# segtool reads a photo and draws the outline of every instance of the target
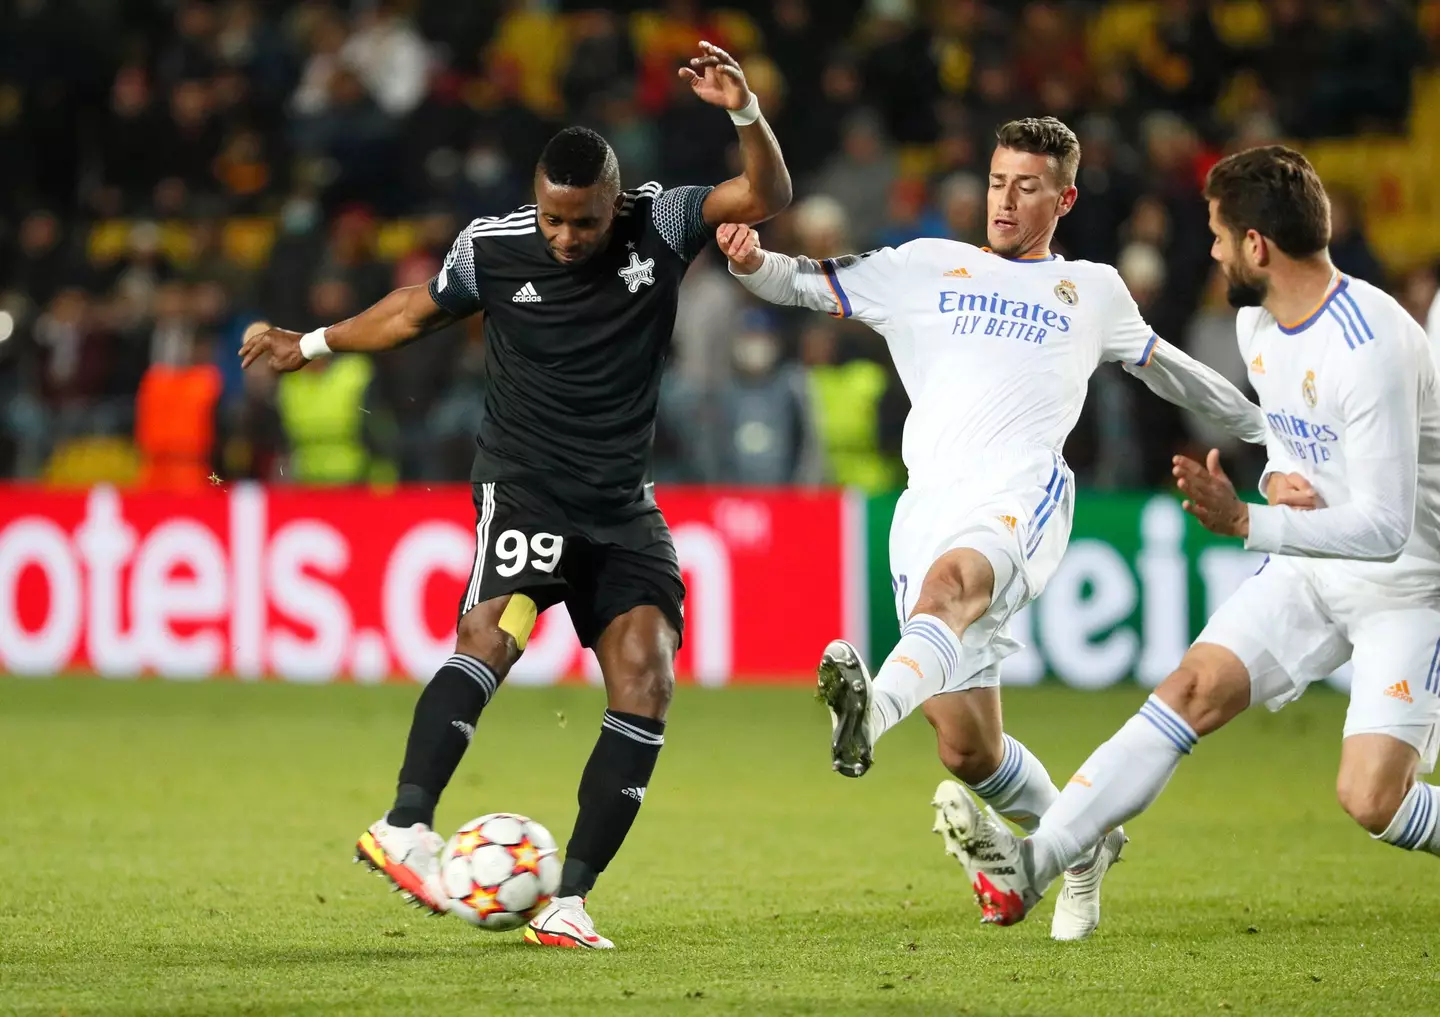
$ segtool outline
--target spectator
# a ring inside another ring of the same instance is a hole
[[[721,482],[748,485],[767,485],[820,482],[822,469],[815,423],[810,406],[805,373],[798,365],[782,362],[780,345],[770,313],[754,309],[745,316],[733,345],[734,372],[731,381],[721,393],[718,425],[713,431],[717,464],[710,478]]]
[[[375,7],[361,17],[355,30],[340,50],[340,60],[356,74],[380,109],[389,117],[400,118],[412,113],[425,97],[430,73],[428,48],[424,40],[401,14],[398,0],[379,0]]]
[[[885,209],[882,196],[888,193],[897,174],[897,161],[893,152],[888,149],[881,134],[879,121],[872,113],[862,112],[854,115],[846,125],[840,151],[827,163],[813,183],[813,191],[827,196],[840,206],[841,212],[849,221],[849,233],[861,247],[870,246],[885,222]]]
[[[186,335],[162,349],[163,359],[157,358],[143,375],[135,400],[135,441],[141,457],[140,485],[148,490],[172,493],[191,493],[205,489],[214,471],[216,420],[222,385],[210,345]]]
[[[1382,287],[1386,284],[1385,271],[1371,249],[1363,228],[1363,208],[1359,196],[1349,188],[1341,186],[1331,186],[1326,188],[1331,201],[1331,232],[1330,253],[1332,262],[1344,273]]]
[[[962,172],[953,174],[945,179],[940,186],[940,205],[944,220],[944,231],[940,235],[947,236],[951,239],[977,246],[985,246],[987,236],[986,185],[979,176],[973,173]]]
[[[116,74],[111,92],[110,112],[100,133],[98,187],[92,197],[92,205],[103,215],[113,216],[142,209],[149,199],[158,175],[156,153],[162,151],[162,123],[152,104],[150,86],[143,66],[127,65]]]
[[[823,322],[810,324],[802,338],[802,356],[807,376],[808,390],[823,453],[825,480],[871,492],[891,490],[900,480],[898,465],[883,451],[880,441],[880,407],[890,383],[890,373],[876,361],[860,356],[841,361],[838,333],[832,325]]]

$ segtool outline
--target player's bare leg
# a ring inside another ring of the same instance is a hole
[[[536,945],[598,949],[612,948],[614,944],[597,933],[584,905],[587,894],[618,851],[637,816],[663,742],[665,722],[674,687],[673,662],[679,646],[679,634],[661,609],[647,605],[633,608],[610,623],[595,646],[606,687],[608,704],[599,738],[583,774],[578,794],[580,809],[566,852],[561,886],[550,905],[532,920],[525,932],[526,941]]]
[[[924,703],[924,713],[935,729],[941,762],[955,777],[998,814],[1028,832],[1035,832],[1041,817],[1060,795],[1042,763],[1018,740],[1003,732],[999,687],[987,687],[936,696]],[[1100,916],[1100,887],[1105,874],[1118,857],[1126,838],[1118,829],[1093,855],[1066,872],[1065,888],[1058,900],[1051,936],[1064,940],[1084,939],[1098,927]],[[946,838],[947,851],[958,856],[954,833],[941,811],[935,829]],[[960,791],[955,787],[937,795],[937,805]]]
[[[1049,884],[1068,867],[1083,865],[1114,839],[1110,835],[1123,823],[1146,809],[1158,796],[1183,757],[1191,752],[1199,737],[1218,729],[1245,709],[1251,700],[1249,672],[1231,650],[1202,642],[1190,648],[1181,663],[1120,731],[1090,756],[1042,818],[1035,834],[1025,841],[989,822],[976,809],[958,805],[953,811],[972,844],[962,847],[962,857],[982,904],[983,920],[1006,926],[1021,921]]]
[[[970,548],[955,548],[934,561],[922,583],[915,606],[902,630],[901,638],[871,681],[857,650],[845,641],[833,641],[827,648],[818,671],[818,694],[832,715],[832,768],[846,776],[860,777],[870,768],[874,743],[884,733],[934,695],[966,667],[960,639],[966,628],[989,609],[995,578],[993,566],[983,554]]]
[[[458,624],[456,650],[422,691],[415,708],[394,806],[359,838],[355,858],[389,880],[409,902],[438,914],[445,912],[444,897],[438,887],[438,857],[445,839],[433,831],[435,805],[468,747],[480,715],[519,656],[529,629],[515,625],[516,612],[534,619],[533,606],[522,593],[481,602],[464,615]]]
[[[1400,738],[1380,733],[1351,735],[1344,740],[1337,784],[1337,796],[1344,810],[1375,838],[1404,849],[1440,854],[1440,788],[1416,780],[1420,759],[1418,751]]]

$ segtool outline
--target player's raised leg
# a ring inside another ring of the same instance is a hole
[[[446,910],[438,886],[438,856],[445,839],[433,831],[434,813],[439,799],[468,748],[480,716],[520,654],[536,613],[534,603],[526,594],[512,594],[481,602],[465,612],[458,623],[455,653],[445,661],[422,692],[416,703],[393,807],[360,837],[355,858],[383,875],[412,902],[439,914]],[[515,618],[529,619],[517,628]]]
[[[880,736],[953,682],[969,677],[960,640],[966,628],[990,609],[996,569],[986,555],[967,546],[946,551],[929,568],[901,632],[901,637],[871,681],[856,648],[840,640],[829,644],[818,671],[818,691],[832,714],[832,768],[844,776],[861,777],[872,764],[873,746]]]
[[[525,931],[525,940],[536,945],[607,949],[615,944],[597,933],[584,901],[598,878],[618,852],[638,814],[664,741],[665,721],[674,686],[673,662],[679,647],[679,633],[660,607],[643,605],[623,613],[607,626],[595,647],[606,685],[608,702],[599,737],[582,776],[578,794],[579,812],[566,852],[560,888],[549,907],[536,916]]]
[[[1353,677],[1337,784],[1337,796],[1344,810],[1376,839],[1401,848],[1440,854],[1440,789],[1417,779],[1417,774],[1433,770],[1440,738],[1440,612],[1422,606],[1403,610],[1374,611],[1366,615],[1353,631]]]

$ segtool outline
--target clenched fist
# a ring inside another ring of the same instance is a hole
[[[717,231],[717,242],[721,250],[731,262],[734,272],[740,275],[748,275],[758,270],[764,262],[764,253],[760,245],[758,233],[748,225],[727,223],[720,226]]]

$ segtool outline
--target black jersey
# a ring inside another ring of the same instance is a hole
[[[582,265],[568,267],[554,260],[537,225],[536,206],[525,206],[506,216],[476,219],[460,232],[429,292],[439,306],[461,317],[483,311],[488,384],[472,481],[525,480],[578,507],[613,511],[644,504],[661,375],[670,346],[681,279],[712,234],[701,213],[709,187],[664,188],[652,183],[625,191],[608,246]]]

